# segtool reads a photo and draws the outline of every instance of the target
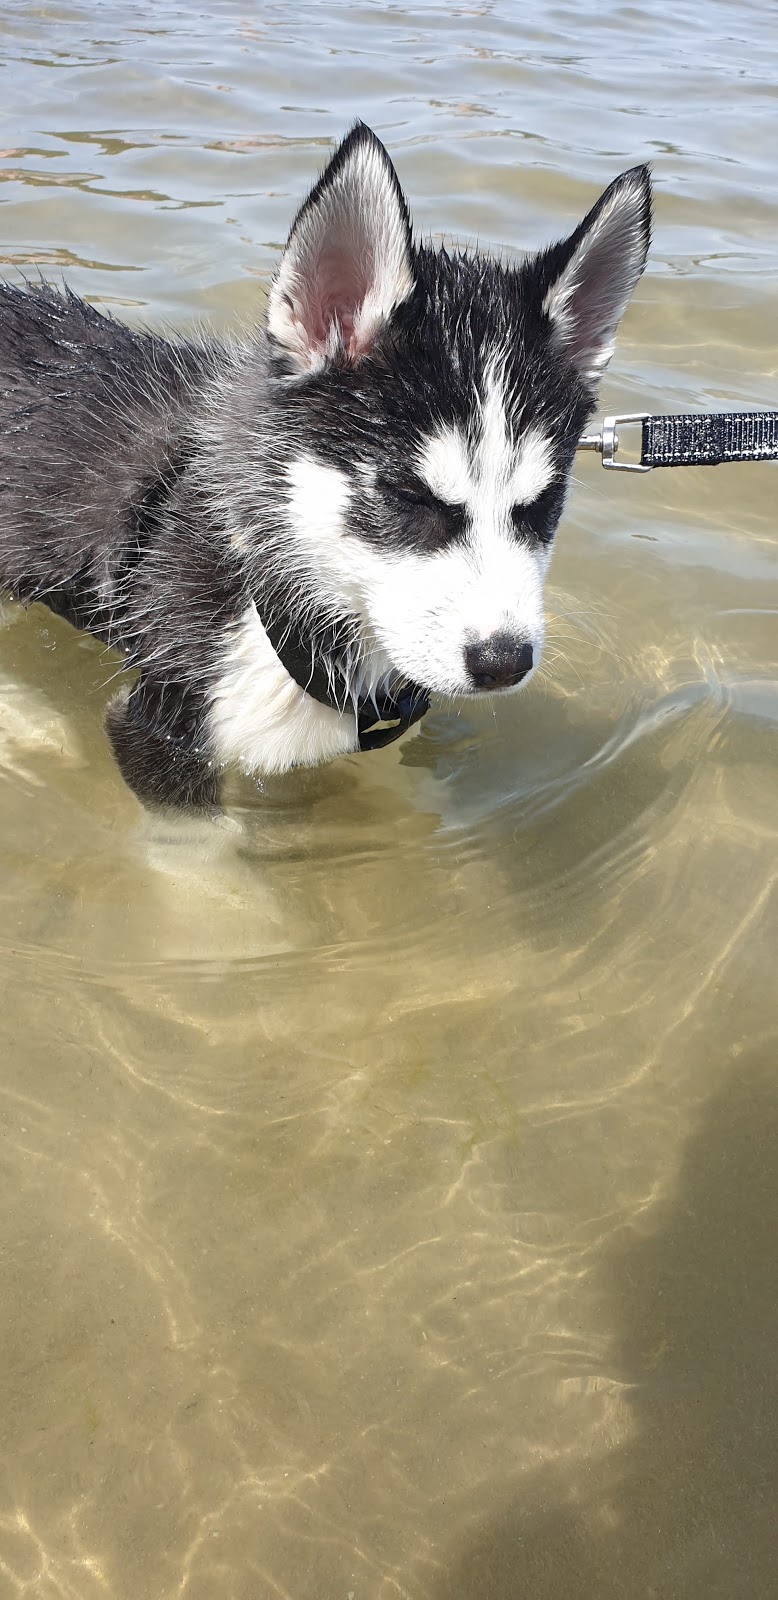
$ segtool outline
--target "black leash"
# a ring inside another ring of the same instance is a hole
[[[601,432],[583,435],[577,449],[596,451],[601,454],[603,466],[614,470],[644,472],[656,467],[715,465],[732,462],[778,460],[778,411],[707,414],[655,415],[640,413],[604,417]],[[615,459],[622,443],[619,431],[625,424],[641,423],[641,450],[639,462],[632,462]]]

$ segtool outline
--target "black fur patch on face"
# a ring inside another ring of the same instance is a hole
[[[376,480],[372,515],[369,525],[360,509],[352,514],[351,522],[354,529],[369,541],[425,552],[434,553],[465,537],[467,530],[467,516],[464,506],[450,504],[439,499],[413,470],[407,468],[394,477],[382,476]]]
[[[530,545],[548,545],[552,540],[562,514],[567,486],[566,480],[556,480],[547,486],[535,500],[527,505],[514,505],[511,515],[513,528],[517,536]]]

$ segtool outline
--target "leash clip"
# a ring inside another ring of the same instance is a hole
[[[601,455],[603,467],[613,470],[642,473],[652,470],[651,464],[617,461],[616,457],[620,443],[618,430],[623,424],[640,422],[642,424],[647,420],[648,412],[604,416],[601,433],[584,435],[579,441],[577,449],[595,451]]]

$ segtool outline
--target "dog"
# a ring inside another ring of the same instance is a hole
[[[407,202],[389,155],[370,128],[355,124],[298,211],[270,291],[265,326],[245,340],[174,340],[130,328],[49,283],[0,286],[0,589],[26,605],[37,601],[120,651],[136,676],[105,713],[108,736],[123,778],[144,804],[215,808],[223,769],[231,763],[258,777],[389,743],[422,717],[431,696],[503,695],[529,683],[540,661],[544,634],[543,587],[578,439],[594,407],[597,383],[612,353],[617,325],[645,264],[650,237],[652,185],[644,165],[616,177],[568,238],[517,264],[503,264],[475,250],[451,252],[414,241]]]

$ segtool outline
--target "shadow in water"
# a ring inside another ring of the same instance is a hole
[[[768,1061],[774,1041],[741,1056],[725,1086],[708,1101],[686,1149],[676,1189],[655,1232],[619,1243],[605,1263],[604,1295],[612,1313],[620,1378],[628,1387],[633,1432],[629,1442],[592,1461],[535,1475],[494,1521],[478,1524],[434,1590],[435,1600],[657,1600],[764,1600],[778,1595],[775,1530],[778,1441],[776,1422],[778,1328],[775,1237],[778,1214],[778,1087]]]

